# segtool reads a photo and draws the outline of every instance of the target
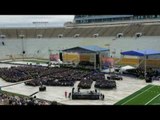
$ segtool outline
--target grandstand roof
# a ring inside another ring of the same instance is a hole
[[[105,51],[108,51],[109,49],[98,47],[100,46],[94,46],[96,45],[92,46],[80,46],[67,49],[63,50],[65,52],[72,52],[85,53],[93,53]]]
[[[118,18],[127,17],[131,17],[134,15],[83,15],[78,17],[77,14],[74,19],[79,20],[81,20],[85,18],[90,19],[96,19],[109,18]]]
[[[133,51],[129,51],[121,52],[122,55],[137,56],[143,56],[156,55],[160,55],[160,51],[152,50],[131,50]]]

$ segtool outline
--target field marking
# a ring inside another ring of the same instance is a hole
[[[160,96],[160,94],[157,95],[146,103],[145,105],[149,104],[149,103],[159,96]]]
[[[138,94],[133,97],[125,102],[120,105],[123,105],[128,102],[132,100],[143,93],[156,86],[152,86],[150,87]]]

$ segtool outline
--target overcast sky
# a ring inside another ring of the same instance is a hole
[[[0,25],[16,24],[32,24],[32,22],[46,22],[55,24],[55,26],[63,26],[64,23],[69,21],[73,21],[74,15],[0,15]]]

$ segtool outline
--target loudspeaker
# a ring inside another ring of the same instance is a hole
[[[100,64],[99,55],[100,54],[96,54],[96,64]]]
[[[148,59],[148,56],[146,56],[146,59]]]
[[[5,44],[2,40],[2,44],[4,47]]]
[[[23,54],[25,54],[25,51],[23,51]]]
[[[60,59],[62,61],[63,61],[62,52],[59,53]]]

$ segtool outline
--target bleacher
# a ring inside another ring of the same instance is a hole
[[[85,27],[63,28],[8,28],[0,28],[0,35],[4,35],[7,37],[3,38],[0,38],[0,49],[1,59],[10,59],[12,55],[15,59],[18,58],[22,58],[22,45],[23,43],[24,45],[24,51],[26,52],[25,57],[31,57],[35,58],[35,57],[48,59],[49,49],[52,49],[53,54],[54,53],[58,53],[59,51],[60,50],[77,46],[88,45],[97,45],[101,47],[105,47],[107,48],[109,47],[104,45],[109,44],[110,44],[110,52],[112,56],[115,57],[120,57],[120,52],[128,50],[137,49],[151,49],[160,50],[159,45],[160,47],[160,41],[159,43],[160,35],[160,23],[146,24],[140,23],[142,24],[131,24],[100,26]],[[142,37],[139,37],[137,40],[135,36],[136,33],[142,33]],[[121,38],[116,38],[116,37],[118,33],[123,33],[123,37]],[[18,36],[20,35],[24,35],[24,39],[22,43],[22,39]],[[42,37],[38,39],[37,35],[42,35]],[[94,33],[95,34],[99,35],[96,37],[94,37]],[[58,38],[59,35],[62,35],[62,38]],[[77,33],[78,37],[74,37]],[[116,53],[112,55],[113,51]],[[3,41],[5,45],[2,44]]]
[[[118,32],[119,33],[124,33],[124,36],[133,36],[136,34],[134,33],[140,32],[144,33],[145,36],[159,36],[160,34],[160,30],[159,32],[160,26],[160,24],[147,24],[145,25],[141,23],[142,24],[128,24],[128,25],[108,26],[100,27],[100,26],[81,28],[9,28],[1,28],[0,30],[1,34],[7,35],[5,36],[8,38],[19,38],[20,33],[21,34],[25,35],[26,38],[37,38],[37,34],[42,34],[44,38],[51,38],[58,37],[59,34],[63,34],[64,37],[74,37],[75,34],[80,34],[80,37],[93,37],[93,34],[99,34],[100,37],[112,36],[116,36]]]

